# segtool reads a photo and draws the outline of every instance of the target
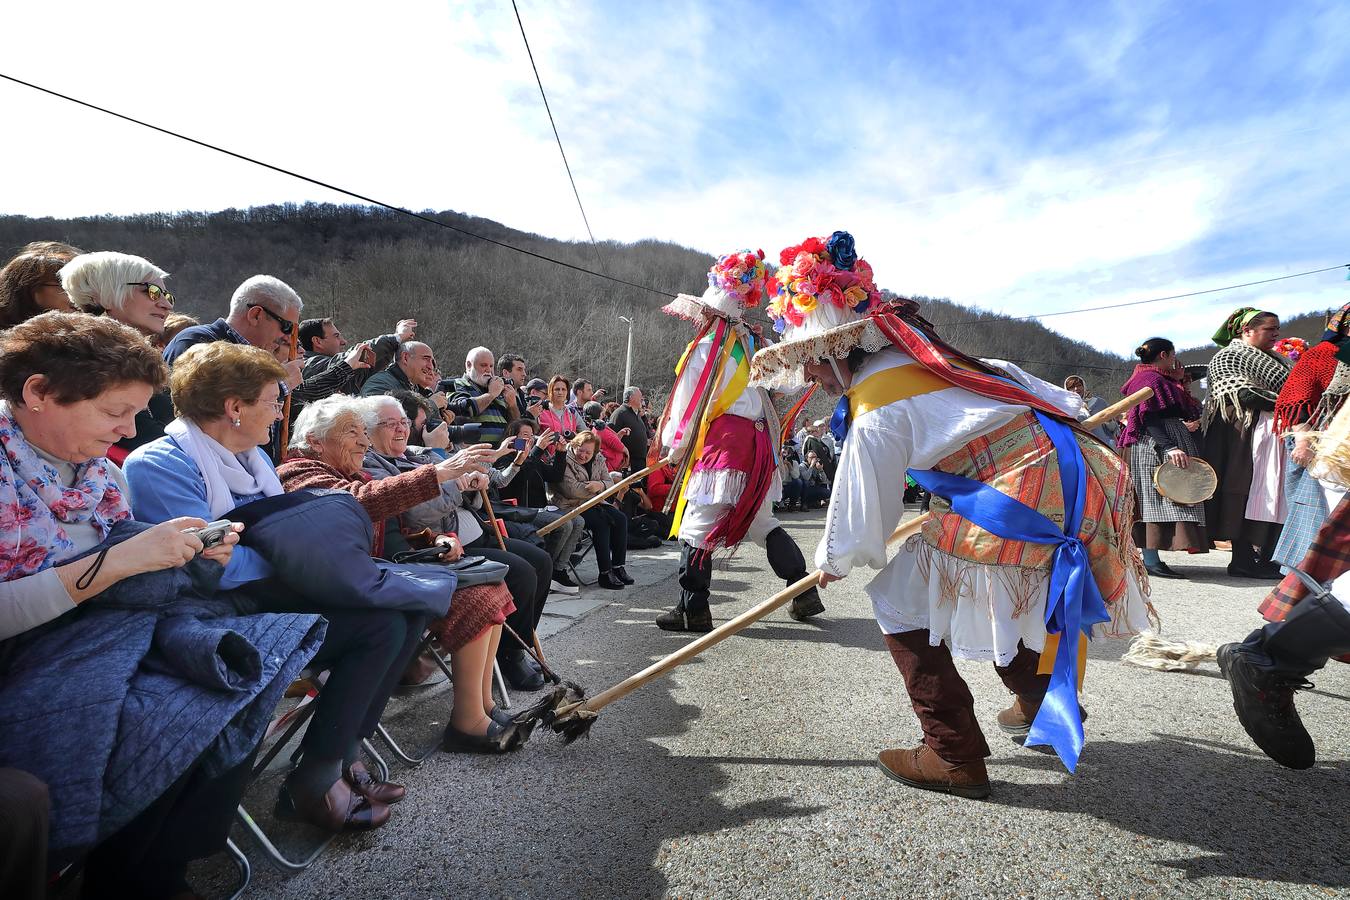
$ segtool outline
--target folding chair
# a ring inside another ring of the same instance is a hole
[[[574,581],[581,586],[590,586],[598,583],[598,574],[596,579],[588,581],[580,576],[577,567],[594,548],[594,537],[588,528],[583,530],[582,536],[578,543],[577,548],[567,562],[569,572]],[[578,560],[573,563],[573,559]]]
[[[315,708],[314,700],[320,691],[326,672],[318,673],[306,670],[292,687],[300,686],[307,696],[300,704],[274,721],[273,732],[284,724],[283,733],[254,765],[252,775],[255,780],[294,738],[313,715]],[[295,872],[303,871],[319,858],[336,836],[330,833],[306,855],[294,860],[284,854],[241,803],[236,808],[237,819],[252,835],[273,863],[284,871]],[[368,740],[363,740],[362,746],[374,762],[379,780],[387,780],[389,776],[388,765]],[[292,765],[300,758],[302,751],[298,745],[291,755]]]

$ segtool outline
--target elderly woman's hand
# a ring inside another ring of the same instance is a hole
[[[497,450],[489,444],[476,444],[463,449],[436,465],[438,480],[442,482],[453,480],[467,473],[482,471],[496,456]]]
[[[454,562],[463,557],[464,553],[464,549],[457,536],[450,534],[442,534],[435,539],[436,546],[441,546],[446,548],[440,558],[446,562]]]
[[[231,523],[231,528],[225,535],[221,543],[202,551],[201,556],[206,559],[211,559],[223,566],[227,566],[232,556],[233,548],[240,540],[239,535],[244,528],[243,523]]]
[[[599,494],[604,488],[603,482],[596,480],[585,482],[585,485],[588,491],[593,494]]]
[[[486,489],[490,483],[486,474],[478,472],[473,472],[461,476],[455,480],[455,484],[464,492],[474,492]]]
[[[118,545],[109,552],[109,561],[115,561],[126,575],[146,573],[181,567],[191,561],[203,548],[201,539],[185,530],[205,527],[208,523],[197,517],[179,517],[159,524],[142,532]]]

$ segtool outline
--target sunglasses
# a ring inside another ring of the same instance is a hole
[[[125,284],[128,286],[136,286],[144,288],[152,302],[158,303],[162,301],[172,308],[176,302],[173,294],[156,284],[147,282],[134,282]]]
[[[289,336],[293,329],[295,323],[280,316],[261,304],[251,304],[248,308],[256,308],[261,310],[277,322],[282,334]]]

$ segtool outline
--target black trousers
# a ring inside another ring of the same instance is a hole
[[[389,610],[330,610],[308,610],[322,613],[328,624],[326,636],[318,652],[311,661],[311,667],[329,669],[329,675],[316,701],[315,711],[302,740],[303,751],[312,759],[343,759],[360,739],[372,734],[400,677],[410,661],[429,619],[425,615]]]
[[[486,533],[466,546],[466,553],[507,564],[508,570],[505,582],[516,606],[516,611],[507,617],[507,623],[525,642],[531,642],[550,589],[553,569],[552,559],[546,551],[526,541],[512,538],[505,539],[506,551],[499,548],[491,535]],[[504,634],[499,652],[513,654],[518,650],[513,639]]]
[[[96,847],[88,856],[84,867],[82,896],[86,898],[165,898],[186,890],[186,868],[191,860],[211,855],[224,847],[234,812],[250,779],[256,749],[248,758],[219,777],[208,778],[199,762],[126,826]]]
[[[0,897],[22,900],[40,900],[46,896],[47,870],[47,846],[49,822],[49,799],[47,787],[41,780],[25,771],[0,768]]]
[[[602,503],[582,513],[582,517],[593,536],[597,565],[600,571],[608,571],[615,566],[625,565],[627,544],[627,517],[622,511],[608,503]]]

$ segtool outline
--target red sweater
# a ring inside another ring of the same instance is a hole
[[[362,470],[347,476],[325,462],[307,457],[296,457],[283,462],[278,468],[277,473],[286,491],[292,492],[308,488],[322,488],[346,491],[357,498],[374,523],[374,537],[371,556],[382,556],[385,520],[402,514],[417,505],[439,496],[440,489],[434,466],[429,464],[405,473],[376,480]]]

